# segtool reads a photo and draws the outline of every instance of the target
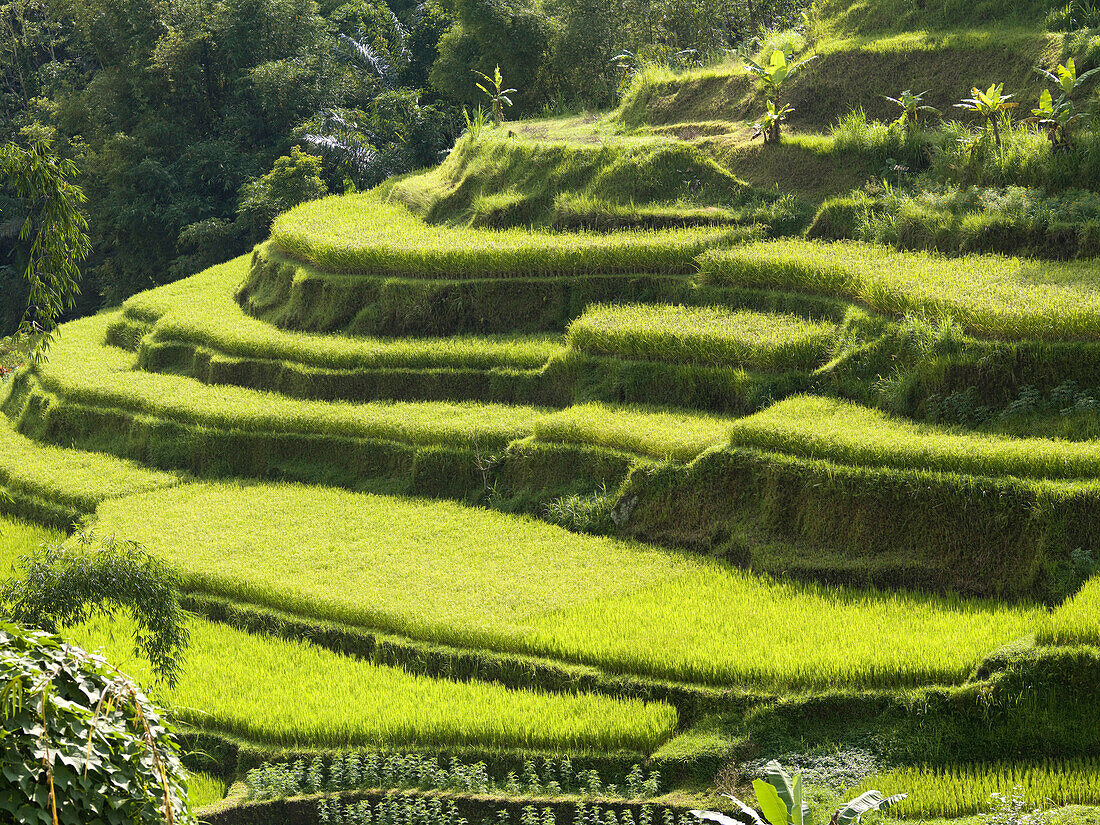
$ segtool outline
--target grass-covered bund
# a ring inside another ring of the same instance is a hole
[[[695,68],[641,65],[614,111],[522,120],[462,137],[441,164],[354,194],[310,200],[278,216],[267,239],[245,254],[64,325],[45,362],[25,364],[0,385],[0,567],[5,573],[37,545],[65,541],[78,521],[87,534],[135,541],[174,570],[193,618],[181,682],[169,690],[133,654],[128,617],[69,631],[131,672],[184,723],[194,802],[213,825],[333,825],[388,811],[372,825],[441,825],[445,803],[473,825],[666,825],[693,808],[727,806],[717,789],[748,799],[757,766],[773,757],[802,773],[817,803],[871,789],[911,795],[887,817],[941,823],[983,813],[994,791],[1064,806],[1058,825],[1093,823],[1100,804],[1100,261],[1098,131],[1084,120],[1068,149],[1020,122],[1001,130],[1002,148],[954,104],[974,86],[1003,81],[1026,112],[1045,82],[1034,70],[1076,56],[1081,69],[1097,65],[1096,36],[1058,30],[1076,13],[1050,3],[825,1],[794,31],[766,32],[755,59],[777,44],[811,60],[782,91],[794,109],[777,145],[752,141],[753,124],[771,95],[732,55]],[[887,99],[907,86],[959,120],[902,126]],[[365,757],[392,766],[385,778],[356,775]]]

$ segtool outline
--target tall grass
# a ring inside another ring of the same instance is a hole
[[[852,795],[875,788],[887,796],[907,792],[909,797],[890,809],[892,813],[904,819],[961,817],[988,811],[992,793],[1009,794],[1019,785],[1023,800],[1031,806],[1044,806],[1049,803],[1059,806],[1075,804],[1100,805],[1100,760],[1094,758],[1035,762],[996,762],[935,767],[921,766],[903,767],[868,779],[854,790]]]
[[[1017,438],[955,431],[949,428],[915,423],[846,401],[813,396],[799,396],[785,400],[751,416],[730,422],[731,443],[847,464],[915,468],[989,476],[1014,476],[1050,479],[1100,478],[1100,451],[1093,442],[1077,442],[1039,438]]]
[[[555,336],[540,336],[479,338],[475,337],[379,339],[313,334],[285,331],[245,314],[232,296],[249,273],[249,256],[244,256],[185,279],[138,294],[124,303],[124,316],[155,324],[152,335],[160,341],[183,341],[206,346],[228,356],[263,358],[329,369],[360,369],[385,367],[486,369],[501,366],[525,368],[539,368],[563,348]]]
[[[497,230],[428,225],[400,204],[384,202],[376,193],[332,197],[303,204],[276,219],[271,238],[284,251],[332,272],[427,278],[476,278],[567,275],[599,273],[688,272],[694,270],[694,258],[707,248],[740,236],[736,231],[696,228],[657,231],[635,230],[607,234],[587,233],[558,233],[519,229]]]
[[[775,370],[812,368],[823,363],[838,334],[838,328],[832,323],[807,321],[790,315],[728,310],[716,307],[700,307],[631,304],[592,306],[569,326],[568,342],[574,349],[599,355]]]
[[[1037,640],[1042,644],[1052,644],[1071,645],[1077,644],[1100,645],[1100,572],[1091,576],[1077,592],[1065,601],[1049,616],[1044,619],[1037,634]]]
[[[538,418],[534,423],[534,435],[539,441],[600,446],[663,460],[691,461],[706,449],[727,441],[731,420],[705,414],[669,411],[639,407],[619,407],[596,403],[590,403],[571,407]]]
[[[71,507],[83,512],[91,512],[100,501],[141,491],[171,486],[180,482],[179,474],[151,470],[136,463],[97,453],[43,445],[14,432],[7,420],[0,417],[0,487]]]
[[[610,751],[622,749],[650,752],[672,733],[677,723],[677,712],[671,706],[586,694],[544,694],[476,682],[457,682],[414,675],[395,668],[372,665],[301,642],[256,636],[197,618],[191,622],[191,641],[178,687],[154,691],[157,698],[171,704],[178,718],[198,726],[273,744],[297,746],[339,746],[369,744],[477,745],[481,746]],[[113,624],[99,622],[76,628],[70,635],[74,642],[90,650],[102,649],[107,658],[145,685],[152,685],[148,664],[133,658],[129,623],[120,618]]]
[[[805,239],[755,243],[732,249],[708,252],[701,260],[704,277],[718,284],[791,290],[839,296],[859,301],[878,311],[898,316],[913,314],[929,320],[952,318],[974,334],[999,338],[1056,340],[1100,338],[1100,273],[1088,263],[1052,263],[990,255],[949,259],[922,252],[897,252],[876,245],[853,242],[816,243]]]
[[[1034,630],[1043,612],[1036,608],[954,598],[940,598],[784,583],[689,556],[625,542],[577,535],[529,519],[442,503],[427,503],[292,485],[205,484],[150,493],[101,505],[99,530],[135,538],[175,567],[189,586],[303,614],[408,634],[427,640],[558,657],[623,672],[708,683],[803,688],[845,685],[880,687],[962,681],[985,653]]]

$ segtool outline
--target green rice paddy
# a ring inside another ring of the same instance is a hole
[[[737,231],[693,228],[656,231],[630,230],[608,234],[588,233],[560,233],[519,229],[497,230],[427,224],[402,205],[383,201],[376,193],[327,198],[302,204],[276,219],[270,237],[281,250],[331,272],[426,278],[475,278],[568,275],[599,273],[689,272],[695,269],[694,259],[707,248],[739,238]]]
[[[802,240],[757,242],[705,254],[701,261],[702,275],[712,283],[833,295],[858,301],[878,311],[895,316],[916,315],[931,321],[951,319],[975,335],[1012,339],[1072,340],[1100,338],[1100,273],[1089,263],[1056,263],[989,255],[947,258],[927,253],[897,252],[883,246],[853,242],[822,243]]]
[[[188,773],[188,802],[193,811],[221,801],[225,798],[227,790],[227,784],[221,779],[208,773],[197,771]]]
[[[784,583],[696,558],[610,539],[581,536],[528,519],[441,502],[421,502],[294,485],[203,484],[146,494],[100,506],[99,532],[136,539],[179,570],[187,586],[308,615],[412,635],[422,639],[558,657],[623,672],[716,684],[806,688],[841,684],[877,687],[961,681],[986,652],[1032,631],[1043,613],[1035,607]]]
[[[572,348],[591,354],[637,359],[730,366],[767,370],[810,369],[823,363],[838,334],[836,324],[813,322],[789,315],[727,310],[720,307],[630,304],[632,305],[593,305],[569,327],[568,340]]]
[[[19,558],[29,553],[42,544],[55,543],[60,542],[65,537],[61,532],[17,519],[0,516],[0,580],[7,578]],[[1,499],[4,491],[0,491]]]
[[[1094,442],[1078,442],[1041,438],[1013,438],[916,423],[847,401],[813,396],[800,396],[778,402],[765,410],[730,423],[731,443],[845,464],[915,468],[995,477],[1006,476],[1053,479],[1100,479],[1100,452]]]
[[[1100,804],[1100,759],[1072,759],[1035,762],[996,762],[935,767],[921,766],[903,767],[871,778],[851,792],[852,796],[873,788],[888,796],[899,793],[908,793],[909,797],[890,810],[892,814],[904,819],[961,817],[989,811],[992,793],[1010,795],[1017,785],[1025,803],[1030,807]]]
[[[1100,645],[1100,574],[1093,574],[1078,591],[1057,607],[1041,625],[1037,637],[1039,642],[1045,644],[1078,645]]]
[[[201,619],[194,619],[182,676],[176,689],[156,689],[153,696],[172,705],[178,718],[197,726],[234,734],[264,743],[293,746],[404,745],[470,745],[574,750],[631,750],[649,753],[673,733],[678,713],[668,705],[584,694],[546,694],[477,682],[457,682],[414,675],[395,668],[373,665],[301,642],[257,636]],[[153,684],[147,663],[133,658],[130,623],[120,618],[114,623],[97,622],[73,630],[72,641],[90,650],[102,650],[105,656],[144,685]]]

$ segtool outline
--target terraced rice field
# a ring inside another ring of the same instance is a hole
[[[913,468],[996,477],[1007,476],[1047,479],[1097,479],[1100,475],[1100,452],[1095,443],[1041,438],[1016,438],[967,432],[962,429],[920,424],[846,401],[814,396],[801,396],[781,401],[762,411],[731,423],[731,443],[850,465]]]
[[[427,503],[292,485],[203,484],[144,495],[100,506],[99,531],[136,539],[177,568],[189,586],[306,615],[403,633],[427,640],[559,657],[622,672],[724,685],[811,688],[836,684],[890,686],[961,681],[986,651],[1031,632],[1043,614],[1039,609],[971,600],[889,594],[781,583],[697,558],[608,539],[580,536],[531,520],[444,503]]]
[[[558,233],[518,229],[492,230],[427,224],[402,205],[381,200],[378,195],[371,192],[308,202],[277,218],[270,237],[281,250],[331,272],[385,275],[420,278],[497,278],[584,274],[588,273],[689,272],[694,270],[694,258],[708,248],[740,237],[738,231],[707,228],[676,229],[659,231],[631,230],[609,234],[587,233]]]
[[[1051,263],[989,255],[948,258],[926,253],[897,252],[879,245],[850,242],[820,243],[798,239],[751,243],[728,250],[708,252],[701,261],[702,275],[711,283],[815,293],[852,299],[891,316],[916,315],[932,322],[950,318],[973,334],[995,338],[1065,340],[1100,338],[1100,275],[1090,263]]]
[[[571,751],[624,749],[649,753],[671,735],[678,718],[671,706],[592,695],[545,694],[477,682],[455,682],[415,675],[397,669],[369,664],[301,642],[255,636],[198,618],[191,623],[191,640],[178,687],[154,691],[159,700],[171,702],[183,721],[270,744],[296,746],[401,745],[411,744],[560,749]],[[120,617],[113,623],[95,622],[72,631],[73,642],[89,650],[102,650],[108,659],[146,685],[154,681],[146,663],[132,655],[131,625]]]

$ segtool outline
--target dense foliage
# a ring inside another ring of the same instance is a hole
[[[66,644],[55,636],[0,622],[0,731],[6,744],[0,756],[0,812],[18,822],[52,822],[64,825],[160,825],[166,821],[184,825],[194,821],[187,807],[186,781],[171,730],[134,683],[98,657]]]

